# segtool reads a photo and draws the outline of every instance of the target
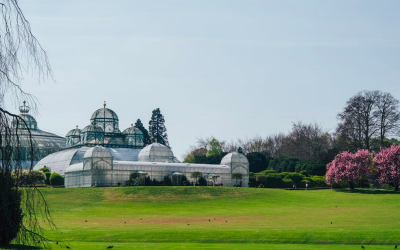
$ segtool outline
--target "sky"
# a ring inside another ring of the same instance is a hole
[[[37,97],[39,113],[36,117],[40,129],[63,136],[77,125],[82,128],[89,124],[92,113],[106,101],[107,107],[118,113],[121,132],[139,118],[147,126],[153,109],[160,108],[165,120],[169,141],[175,156],[182,160],[182,156],[198,138],[211,136],[228,141],[288,132],[294,122],[317,123],[330,132],[334,132],[337,122],[336,117],[350,97],[363,90],[380,90],[400,99],[400,14],[400,1],[337,0],[331,1],[309,0],[244,1],[228,0],[138,1],[68,0],[20,0],[19,4],[30,23],[33,32],[48,54],[55,79],[39,83],[31,73],[22,82],[22,88]]]

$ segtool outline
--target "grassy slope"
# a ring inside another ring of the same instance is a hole
[[[385,193],[348,193],[329,190],[307,191],[290,191],[270,189],[231,188],[209,187],[128,187],[126,188],[56,189],[47,188],[41,189],[51,206],[54,218],[59,230],[47,232],[46,236],[59,241],[69,241],[79,249],[101,248],[108,244],[120,244],[121,248],[143,248],[143,242],[151,242],[145,247],[179,246],[183,244],[188,248],[196,248],[209,245],[199,243],[215,243],[212,248],[233,248],[231,243],[240,243],[240,249],[253,249],[264,248],[260,243],[279,244],[269,245],[269,249],[279,249],[280,244],[286,243],[295,244],[317,244],[321,243],[338,244],[400,244],[400,198],[399,194]],[[333,245],[311,245],[306,249],[338,249]],[[284,245],[289,249],[303,249],[298,245]],[[382,246],[374,249],[389,249],[394,247]],[[342,249],[354,249],[341,246]]]

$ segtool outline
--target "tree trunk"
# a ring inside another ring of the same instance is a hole
[[[384,118],[384,113],[383,113],[381,118],[380,131],[380,146],[383,147],[384,145],[383,146],[384,142],[384,123],[383,116]]]
[[[354,190],[354,184],[351,180],[348,184],[349,184],[349,189]]]
[[[395,191],[399,191],[399,184],[397,184],[399,183],[395,184]]]
[[[367,128],[367,131],[365,135],[365,149],[369,150],[370,148],[370,140],[369,131]]]

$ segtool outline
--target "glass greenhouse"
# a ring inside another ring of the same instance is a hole
[[[117,186],[124,185],[131,173],[141,173],[141,176],[146,176],[161,181],[166,177],[171,178],[173,184],[177,185],[184,176],[189,180],[194,181],[189,176],[194,172],[200,172],[210,182],[216,180],[226,186],[231,186],[235,183],[231,178],[232,173],[241,173],[243,186],[248,186],[249,164],[246,157],[242,154],[234,152],[227,155],[222,159],[221,164],[188,164],[178,162],[170,148],[159,143],[150,144],[143,148],[143,134],[139,129],[132,125],[121,133],[119,129],[119,119],[115,112],[107,108],[104,102],[104,107],[95,111],[92,115],[90,120],[91,124],[81,130],[77,127],[66,134],[66,149],[46,156],[36,164],[35,169],[39,169],[45,166],[49,168],[51,172],[57,172],[65,177],[65,187]]]
[[[25,100],[23,104],[24,105],[19,107],[20,112],[19,116],[25,121],[25,123],[20,121],[21,120],[14,119],[11,124],[14,131],[14,137],[18,134],[22,148],[21,151],[21,163],[23,168],[27,169],[31,167],[31,160],[33,160],[34,165],[42,158],[53,153],[61,150],[65,148],[66,142],[65,138],[62,137],[49,132],[43,131],[38,128],[38,124],[34,117],[29,114],[30,110],[29,106],[27,106]],[[30,133],[32,140],[32,144],[34,152],[33,155],[33,159],[31,159],[30,150],[31,143],[29,137]]]

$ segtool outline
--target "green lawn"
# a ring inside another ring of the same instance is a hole
[[[400,194],[381,191],[363,191],[347,192],[328,190],[306,190],[291,191],[270,189],[203,187],[125,187],[123,188],[102,188],[68,189],[42,188],[41,191],[49,202],[58,231],[46,231],[46,236],[57,241],[68,242],[72,249],[104,249],[109,245],[114,245],[114,249],[169,249],[173,248],[198,249],[361,249],[361,243],[368,249],[393,249],[395,244],[400,244]]]

